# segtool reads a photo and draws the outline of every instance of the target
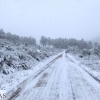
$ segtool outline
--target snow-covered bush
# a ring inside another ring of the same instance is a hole
[[[91,55],[91,51],[87,50],[88,49],[83,49],[82,51],[82,55],[86,56],[87,55]]]
[[[26,58],[25,54],[21,53],[19,53],[18,56],[20,59],[20,60],[24,60]]]
[[[54,48],[50,48],[44,47],[38,48],[38,46],[33,46],[29,45],[27,46],[20,44],[22,45],[13,45],[12,43],[10,44],[9,42],[9,46],[8,43],[6,43],[7,45],[6,45],[3,47],[1,47],[0,56],[0,73],[8,74],[13,73],[20,70],[26,70],[34,67],[33,65],[37,62],[42,60],[48,57],[49,57],[54,54],[58,52],[59,52],[59,50]]]
[[[14,51],[13,47],[12,49],[11,46],[10,47],[9,45],[4,48],[9,51]]]

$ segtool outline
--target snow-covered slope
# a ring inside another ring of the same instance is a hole
[[[0,73],[7,74],[15,72],[21,70],[25,70],[33,68],[36,63],[40,62],[40,61],[49,57],[52,55],[53,55],[59,52],[60,51],[55,48],[39,47],[36,45],[32,46],[32,45],[27,46],[20,44],[20,45],[18,44],[16,45],[12,43],[5,40],[1,40],[0,45]]]
[[[16,89],[17,86],[26,79],[30,77],[30,76],[34,74],[44,67],[50,62],[58,56],[60,54],[55,54],[57,55],[52,56],[47,59],[41,60],[43,61],[36,63],[38,64],[32,65],[30,65],[34,68],[32,69],[25,70],[17,71],[8,75],[1,74],[0,77],[0,90],[6,90],[8,92],[12,90],[12,89]]]

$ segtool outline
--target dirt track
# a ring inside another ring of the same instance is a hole
[[[7,100],[100,100],[100,84],[85,71],[80,67],[68,58],[64,52],[63,55],[58,56],[58,57],[53,60],[48,64],[41,69],[36,73],[19,85],[17,90],[13,92],[13,95],[9,95],[9,99]]]

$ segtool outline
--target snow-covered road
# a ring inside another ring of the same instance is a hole
[[[57,59],[54,60],[54,62],[50,63],[50,65],[46,67],[37,73],[35,77],[32,76],[29,80],[25,82],[25,80],[21,86],[23,86],[19,88],[13,95],[9,97],[9,100],[100,100],[100,83],[98,82],[93,78],[86,72],[80,67],[71,60],[68,57],[64,52],[63,55]]]

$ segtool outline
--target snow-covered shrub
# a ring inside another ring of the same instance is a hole
[[[32,56],[33,57],[38,61],[40,60],[38,56],[38,53],[33,51],[28,51],[28,54]]]
[[[78,56],[81,58],[83,58],[83,55],[81,54]]]
[[[2,57],[3,53],[4,52],[0,51],[0,59]]]
[[[13,47],[12,49],[11,46],[7,45],[9,46],[4,47],[6,48],[6,50],[10,51],[14,51]]]
[[[87,55],[91,55],[91,52],[89,50],[85,49],[82,51],[82,55],[86,56]]]
[[[27,66],[27,62],[22,62],[24,63],[21,63],[22,68],[26,70],[30,68],[28,64]]]
[[[19,45],[21,44],[17,45],[15,44],[8,42],[10,43],[4,42],[7,44],[3,46],[5,47],[1,47],[0,50],[1,48],[0,53],[0,73],[8,74],[21,70],[26,70],[34,67],[33,65],[37,62],[42,60],[48,57],[49,57],[54,54],[60,51],[60,50],[53,48],[42,47],[40,48],[37,46],[30,45],[26,46],[23,44]]]
[[[18,55],[20,59],[20,60],[24,60],[26,58],[24,54],[23,53],[19,53]]]

